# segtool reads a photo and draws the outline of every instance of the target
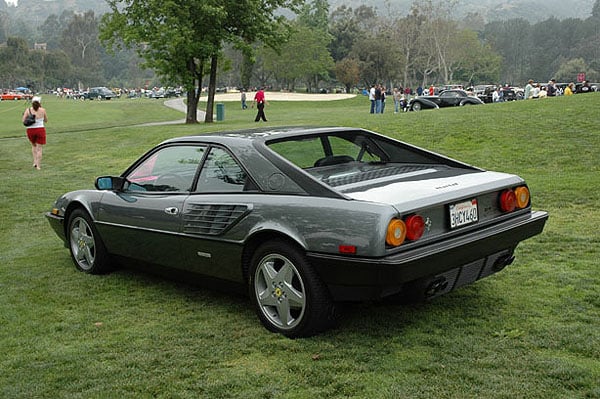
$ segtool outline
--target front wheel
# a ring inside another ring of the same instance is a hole
[[[414,111],[419,111],[423,108],[422,107],[421,103],[417,102],[413,103],[413,104],[411,108]]]
[[[76,267],[81,271],[91,274],[102,274],[110,271],[110,267],[109,256],[99,235],[93,224],[89,215],[83,209],[76,209],[70,214],[68,225],[68,238],[71,255]]]
[[[335,307],[327,288],[308,262],[301,250],[287,242],[279,239],[265,243],[257,249],[252,258],[249,273],[249,284],[250,296],[262,324],[270,331],[282,334],[291,338],[305,337],[313,335],[326,329],[334,323]]]

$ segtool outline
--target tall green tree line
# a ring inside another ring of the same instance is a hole
[[[600,62],[600,0],[596,0],[588,18],[559,20],[552,18],[536,23],[518,19],[484,23],[472,15],[461,21],[454,20],[453,12],[457,0],[414,0],[409,14],[397,15],[390,11],[382,12],[366,5],[355,8],[342,6],[330,11],[327,0],[258,0],[230,1],[204,0],[167,2],[160,0],[132,1],[109,1],[112,12],[99,19],[91,12],[80,14],[68,12],[48,17],[39,28],[37,39],[42,36],[47,44],[47,51],[32,50],[31,37],[9,37],[0,49],[0,87],[29,84],[37,88],[66,86],[70,87],[99,85],[140,87],[149,84],[184,84],[193,97],[187,100],[194,105],[203,86],[229,85],[246,87],[266,85],[293,90],[300,86],[312,91],[336,84],[350,89],[380,82],[390,85],[416,86],[429,84],[498,82],[520,84],[531,78],[540,81],[552,78],[571,82],[581,71],[591,80],[599,80]],[[296,15],[288,20],[276,12],[282,7],[293,9]],[[196,119],[190,112],[188,120]]]

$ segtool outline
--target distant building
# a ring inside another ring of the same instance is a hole
[[[47,43],[34,43],[34,50],[39,50],[46,51],[47,49]]]

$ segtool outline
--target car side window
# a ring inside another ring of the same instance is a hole
[[[179,146],[173,146],[165,147],[154,153],[147,158],[125,177],[130,183],[128,189],[130,191],[169,192],[186,191],[190,191],[192,186],[197,169],[203,158],[206,148],[205,146]]]
[[[243,191],[248,178],[246,173],[229,153],[220,148],[214,147],[210,151],[202,168],[195,191],[200,193],[217,192],[239,192]]]

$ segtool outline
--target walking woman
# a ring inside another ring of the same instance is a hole
[[[26,109],[23,114],[22,119],[24,123],[26,118],[31,114],[35,115],[35,123],[27,127],[27,136],[32,146],[33,163],[33,167],[39,170],[41,169],[42,153],[42,146],[46,144],[46,133],[45,124],[48,120],[46,110],[41,105],[41,97],[35,95],[32,99],[32,106]]]

